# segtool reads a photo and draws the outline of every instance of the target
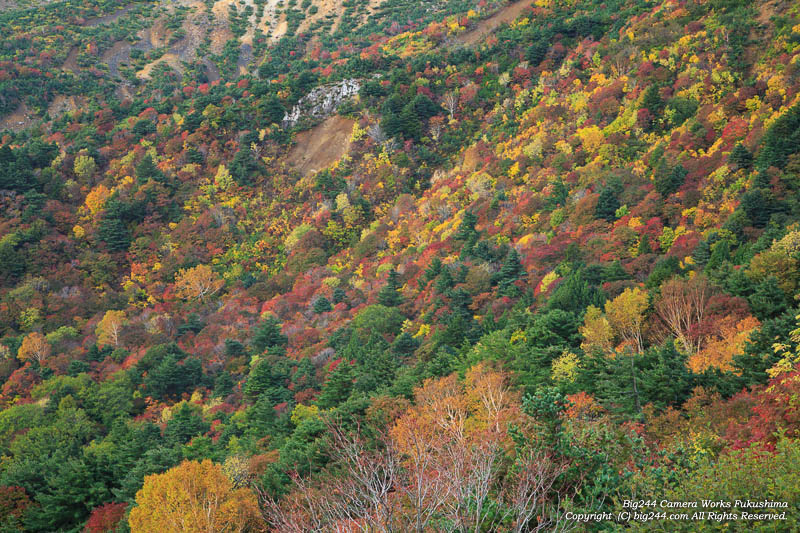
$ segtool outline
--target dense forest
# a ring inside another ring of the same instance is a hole
[[[792,0],[156,0],[0,0],[0,532],[268,532],[792,531],[800,521],[800,6]],[[703,502],[731,502],[715,517],[677,519],[661,502]],[[620,518],[634,500],[653,519]]]

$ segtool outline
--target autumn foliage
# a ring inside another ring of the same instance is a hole
[[[107,503],[93,510],[91,515],[84,528],[83,533],[112,533],[116,530],[126,511],[128,505],[124,503]]]
[[[316,528],[333,529],[355,525],[381,531],[395,530],[426,531],[442,519],[463,529],[497,528],[501,522],[513,523],[513,531],[546,530],[558,522],[549,501],[552,487],[566,466],[555,461],[545,452],[515,447],[510,430],[514,428],[530,431],[532,421],[518,409],[519,398],[509,387],[504,373],[479,365],[469,370],[463,383],[454,375],[426,382],[415,391],[415,404],[395,421],[388,434],[383,434],[379,450],[371,451],[359,435],[351,436],[332,425],[334,457],[345,472],[344,476],[326,477],[322,484],[310,484],[296,477],[296,490],[282,505],[267,499],[267,519],[277,531],[302,531]],[[502,505],[504,510],[498,516],[492,509],[492,505]]]
[[[136,495],[136,505],[130,513],[131,533],[141,533],[157,531],[172,532],[224,532],[240,533],[254,530],[257,521],[258,507],[255,495],[247,488],[235,488],[219,466],[206,459],[202,462],[186,461],[163,474],[157,474],[147,477],[142,488]]]
[[[22,360],[31,360],[41,364],[51,354],[51,346],[43,335],[37,332],[33,332],[26,336],[20,346],[18,353],[18,357]]]
[[[207,265],[199,265],[188,270],[182,269],[177,273],[176,280],[176,293],[181,297],[187,300],[198,300],[203,301],[220,290],[225,282]]]
[[[800,356],[800,14],[794,2],[591,0],[580,1],[419,0],[266,2],[165,2],[26,2],[4,2],[0,12],[0,505],[0,531],[311,531],[546,531],[650,528],[633,522],[566,523],[566,512],[619,514],[626,499],[800,499],[797,376]],[[729,526],[667,519],[652,526],[677,531]],[[741,520],[735,526],[751,531],[775,529],[773,521]],[[784,524],[800,521],[793,507]]]
[[[107,311],[97,326],[96,331],[99,345],[111,345],[115,347],[119,345],[121,331],[126,319],[124,311],[112,311]]]

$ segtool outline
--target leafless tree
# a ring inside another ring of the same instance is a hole
[[[724,26],[723,25],[720,29],[720,33],[722,38],[725,43],[726,48],[730,49],[730,29]]]
[[[476,533],[482,531],[489,518],[486,505],[489,495],[497,480],[501,451],[499,440],[487,436],[478,446],[451,446],[450,451],[451,466],[448,470],[449,481],[452,487],[454,497],[447,500],[447,508],[454,527],[453,531],[472,531]]]
[[[552,75],[544,75],[540,77],[540,83],[545,86],[551,88],[556,86],[558,80],[557,79],[555,75],[551,74]]]
[[[326,531],[349,532],[353,531],[391,533],[396,531],[396,507],[393,495],[396,489],[400,468],[398,457],[388,439],[384,439],[386,445],[378,450],[368,450],[361,438],[348,435],[337,426],[329,424],[329,434],[331,438],[334,464],[343,471],[332,472],[317,486],[297,475],[293,476],[295,489],[289,501],[280,503],[271,498],[262,496],[262,506],[266,523],[277,531],[290,533]]]
[[[392,139],[387,139],[383,144],[384,147],[387,152],[388,153],[392,153],[399,149],[399,145],[400,146],[398,142],[395,138],[390,138]]]
[[[496,531],[507,524],[514,533],[546,531],[566,532],[577,527],[575,522],[566,521],[561,499],[575,498],[583,485],[584,477],[580,474],[568,484],[559,481],[570,463],[555,460],[549,453],[535,446],[519,449],[512,466],[507,468],[509,438],[506,421],[517,402],[501,374],[487,373],[467,375],[466,390],[454,375],[416,391],[416,404],[397,420],[388,434],[378,436],[377,443],[367,441],[334,425],[328,425],[331,448],[331,466],[313,482],[294,475],[294,490],[280,503],[266,497],[262,498],[265,517],[273,531],[293,533],[308,532],[405,532],[450,531],[454,533]],[[469,414],[474,408],[487,423],[480,430],[470,426]],[[601,507],[602,498],[591,503]]]
[[[437,142],[439,140],[444,128],[443,121],[441,120],[433,120],[438,117],[433,117],[430,121],[429,131],[432,139]]]
[[[444,435],[440,433],[429,436],[423,428],[411,422],[408,426],[405,439],[409,451],[403,462],[405,469],[405,486],[404,493],[410,504],[412,514],[409,521],[409,526],[418,533],[428,530],[430,522],[440,511],[442,507],[449,498],[451,493],[451,487],[446,476],[444,467],[441,463],[439,453],[444,442]]]
[[[661,296],[656,304],[656,311],[669,330],[678,340],[687,353],[692,354],[700,350],[702,343],[702,338],[698,335],[691,334],[703,321],[709,300],[712,294],[712,287],[706,278],[701,275],[697,275],[688,280],[674,278],[661,286]]]
[[[532,449],[525,449],[517,458],[515,471],[512,475],[513,483],[506,494],[507,502],[507,508],[513,515],[513,532],[522,533],[528,531],[553,531],[561,513],[559,507],[547,501],[556,479],[566,470],[567,464],[556,464],[546,453]]]
[[[386,141],[387,138],[385,133],[379,124],[375,123],[370,126],[368,130],[368,135],[372,141],[377,144],[381,144]]]
[[[398,482],[400,468],[397,454],[389,439],[382,439],[383,444],[380,450],[367,450],[361,438],[348,436],[337,426],[330,425],[329,429],[334,443],[334,458],[344,466],[346,476],[335,483],[342,496],[344,505],[338,507],[343,518],[354,520],[363,519],[367,528],[363,531],[378,531],[388,533],[394,532],[395,508],[392,496]]]
[[[635,50],[632,46],[624,46],[614,55],[611,64],[615,74],[618,76],[624,76],[631,72],[633,64],[631,60],[631,57]]]
[[[291,493],[285,501],[279,501],[266,494],[256,486],[254,487],[259,493],[263,515],[266,523],[273,530],[288,533],[321,533],[324,529],[324,522],[319,513],[318,498],[318,491],[311,487],[309,483],[297,474],[293,474],[292,477],[296,490]]]
[[[452,119],[457,109],[459,100],[459,94],[455,91],[450,91],[443,96],[442,102],[448,112],[451,119]]]

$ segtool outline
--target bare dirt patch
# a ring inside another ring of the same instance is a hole
[[[215,16],[220,19],[227,19],[230,6],[238,4],[238,0],[217,0],[212,7],[212,11]]]
[[[245,8],[248,6],[252,8],[252,13],[248,18],[247,27],[245,33],[240,39],[243,44],[252,45],[253,43],[255,31],[259,24],[257,19],[257,15],[259,8],[253,0],[244,0],[241,2],[238,0],[219,0],[212,6],[212,11],[217,20],[224,25],[229,25],[229,13],[232,5],[238,12],[240,8]]]
[[[758,9],[758,14],[756,18],[757,22],[762,25],[769,25],[771,17],[775,16],[779,10],[777,5],[782,2],[776,0],[757,3]]]
[[[72,47],[69,52],[61,69],[77,72],[79,70],[79,66],[77,63],[78,47]]]
[[[120,9],[110,14],[98,17],[91,18],[87,20],[84,25],[88,27],[94,27],[105,24],[109,24],[114,22],[134,8],[136,4],[131,4]]]
[[[219,80],[221,76],[218,68],[209,58],[205,57],[202,61],[206,69],[207,77],[209,82],[213,82]]]
[[[314,3],[318,9],[314,15],[306,14],[305,18],[299,26],[298,31],[300,33],[306,32],[314,22],[331,18],[335,18],[332,30],[337,27],[345,8],[340,0],[321,0]]]
[[[765,51],[761,43],[768,42],[774,38],[773,31],[774,27],[771,23],[771,18],[778,13],[784,0],[771,0],[762,2],[756,4],[758,12],[755,18],[756,24],[751,25],[749,35],[750,44],[744,46],[744,62],[750,65],[748,72],[752,75],[758,59]]]
[[[50,117],[54,118],[66,113],[71,113],[86,105],[87,99],[84,97],[69,96],[61,94],[55,96],[49,105],[47,112]]]
[[[466,46],[471,46],[481,41],[499,27],[504,24],[510,23],[523,14],[528,8],[534,4],[534,0],[521,0],[502,9],[488,18],[478,22],[476,27],[456,37],[457,42]]]
[[[197,12],[191,14],[184,21],[182,27],[185,33],[184,37],[172,45],[167,52],[158,59],[148,64],[135,75],[141,79],[149,78],[153,69],[161,63],[165,63],[180,74],[184,71],[182,62],[191,62],[197,59],[197,50],[210,27],[212,32],[216,32],[215,25],[220,23],[215,18],[210,16],[203,10],[197,8]],[[153,31],[142,36],[142,39],[152,43],[154,36]],[[160,46],[166,45],[169,40],[159,41]],[[155,38],[161,37],[156,33]],[[212,44],[212,51],[216,52]]]
[[[33,124],[35,118],[32,113],[28,110],[27,106],[23,103],[12,113],[4,117],[0,118],[0,131],[5,130],[10,130],[16,132],[23,130]]]
[[[149,28],[145,29],[141,36],[142,40],[148,42],[154,48],[159,48],[165,46],[169,43],[170,37],[172,32],[166,27],[166,23],[164,19],[159,19]]]
[[[102,61],[109,67],[109,71],[112,77],[115,77],[119,75],[119,65],[126,63],[130,60],[130,55],[131,45],[126,41],[117,41],[102,55]]]
[[[241,45],[239,58],[237,62],[238,73],[241,75],[247,75],[249,71],[250,65],[254,61],[253,47],[249,44],[245,43]]]
[[[178,57],[172,53],[166,53],[157,60],[146,65],[143,69],[136,73],[136,76],[140,79],[150,79],[153,69],[160,64],[164,63],[171,67],[175,71],[179,74],[182,74],[183,68]]]
[[[222,54],[226,42],[234,38],[233,34],[227,25],[218,21],[216,26],[210,30],[211,42],[209,48],[211,53],[217,55]]]
[[[288,29],[288,24],[285,13],[278,15],[276,10],[283,4],[283,0],[267,0],[264,17],[261,22],[259,28],[267,35],[269,35],[270,41],[274,43],[278,41],[281,37],[285,35]]]
[[[133,94],[132,87],[127,83],[122,83],[116,87],[114,93],[118,100],[122,101],[129,100],[133,99]]]
[[[333,115],[312,129],[297,134],[295,146],[291,149],[286,159],[287,163],[304,176],[328,167],[343,157],[349,150],[351,143],[351,135],[355,121],[338,115]]]

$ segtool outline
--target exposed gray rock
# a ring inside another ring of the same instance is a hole
[[[292,127],[303,117],[324,118],[334,113],[341,103],[353,97],[359,92],[361,85],[360,81],[355,79],[349,79],[337,83],[316,87],[296,104],[291,111],[286,113],[282,122],[285,127]]]

